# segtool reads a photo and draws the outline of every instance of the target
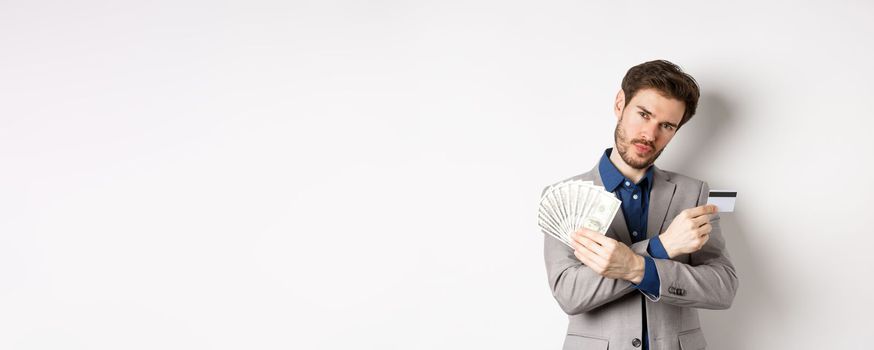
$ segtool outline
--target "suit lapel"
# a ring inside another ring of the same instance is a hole
[[[631,238],[627,228],[626,223],[622,209],[620,208],[617,213],[607,232],[613,231],[614,237],[618,237],[620,241],[621,241],[630,247],[632,244]]]
[[[652,238],[658,236],[663,225],[675,191],[676,185],[670,181],[669,175],[653,165],[653,185],[651,191],[648,210],[647,223],[647,238]]]

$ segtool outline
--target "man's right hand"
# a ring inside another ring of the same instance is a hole
[[[658,237],[671,259],[679,255],[691,253],[700,250],[708,240],[712,228],[709,222],[712,213],[716,213],[717,209],[715,205],[710,204],[702,206],[686,209],[676,216],[667,230]]]

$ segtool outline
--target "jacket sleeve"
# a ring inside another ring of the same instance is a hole
[[[719,213],[713,213],[710,222],[712,229],[709,240],[699,251],[690,254],[689,264],[669,259],[654,259],[661,283],[660,292],[660,301],[678,306],[708,309],[726,309],[731,306],[738,287],[738,279],[735,268],[729,258],[719,220]],[[701,187],[697,204],[702,205],[706,203],[709,192],[709,186],[705,181]],[[634,247],[636,251],[643,247]]]
[[[548,280],[553,295],[563,311],[569,315],[584,313],[617,299],[637,289],[629,282],[624,280],[605,278],[583,264],[575,256],[572,249],[548,234],[544,233],[544,254]]]
[[[619,279],[612,279],[601,276],[580,262],[573,253],[572,249],[547,234],[544,234],[544,251],[548,281],[554,297],[564,312],[570,315],[585,313],[637,289],[630,282]]]

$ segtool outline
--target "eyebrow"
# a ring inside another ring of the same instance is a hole
[[[643,111],[646,114],[653,116],[653,113],[649,111],[645,108],[643,106],[637,105],[636,106],[636,107]],[[676,124],[668,122],[663,122],[675,128],[675,130],[678,126]]]

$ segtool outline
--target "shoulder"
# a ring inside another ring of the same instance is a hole
[[[667,181],[676,185],[679,191],[700,193],[709,189],[706,181],[686,175],[678,173],[673,171],[661,169],[657,167],[655,169],[656,173],[661,173],[660,175],[664,177]]]
[[[655,169],[656,172],[661,172],[667,177],[669,181],[679,185],[680,184],[695,184],[700,185],[704,183],[704,181],[693,177],[669,170],[665,170],[657,167]]]

